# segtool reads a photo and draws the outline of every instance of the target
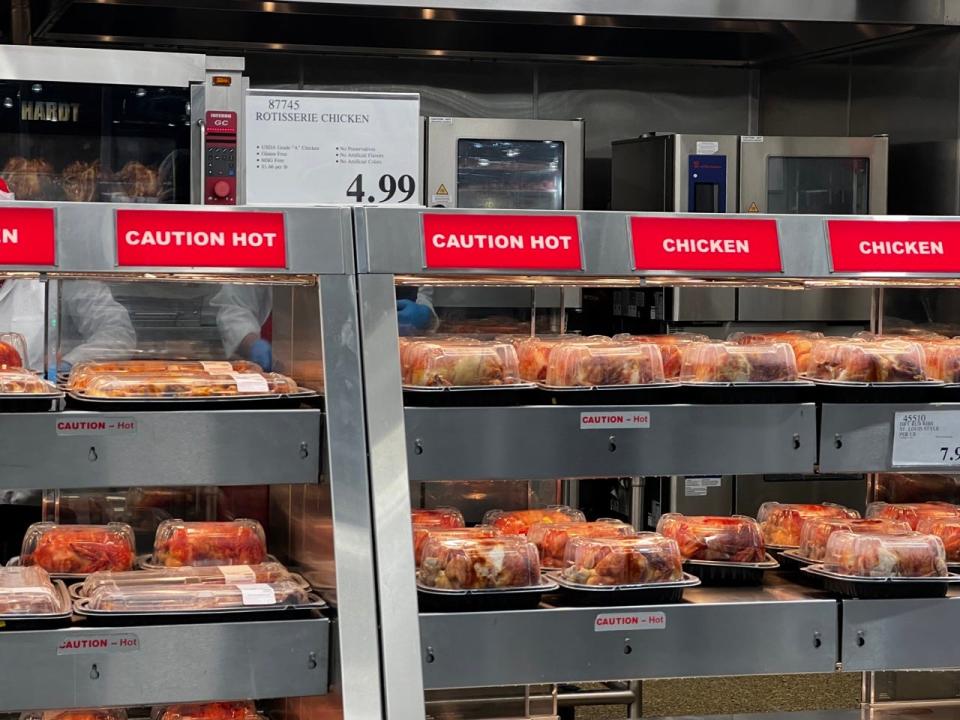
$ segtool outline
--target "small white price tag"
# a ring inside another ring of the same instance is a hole
[[[229,374],[233,372],[233,367],[231,363],[226,361],[202,361],[201,365],[204,371],[209,374]]]
[[[891,465],[903,467],[925,466],[938,467],[951,467],[960,466],[960,411],[941,411],[899,412],[894,415],[893,441]]]
[[[272,605],[276,604],[276,597],[272,588],[266,584],[240,584],[236,586],[240,592],[242,597],[242,601],[245,606],[256,605]]]
[[[269,386],[265,378],[261,375],[254,373],[230,373],[237,385],[238,392],[243,393],[263,394],[269,392]]]
[[[218,566],[218,569],[224,577],[225,583],[229,584],[256,583],[256,574],[250,566],[246,565],[236,565],[234,566]]]
[[[419,95],[415,93],[384,93],[250,90],[246,98],[245,166],[247,204],[300,204],[304,203],[375,204],[421,204],[423,196],[419,179],[421,126]]]

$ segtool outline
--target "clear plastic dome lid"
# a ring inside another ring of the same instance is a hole
[[[255,720],[258,716],[254,703],[250,701],[229,701],[227,702],[217,702],[182,704],[175,704],[154,708],[151,714],[152,720]]]
[[[81,585],[81,595],[88,597],[99,587],[104,586],[126,587],[204,584],[213,584],[270,583],[290,577],[289,571],[279,562],[267,562],[256,565],[194,566],[162,568],[118,572],[110,571],[97,572],[88,576]]]
[[[742,345],[718,342],[694,343],[683,348],[680,381],[686,383],[744,383],[789,382],[798,380],[798,370],[793,350],[788,343],[775,343],[764,345]]]
[[[632,385],[640,385],[665,382],[661,353],[658,347],[652,343],[612,342],[606,343],[563,344],[553,349],[550,353],[546,377],[546,385],[561,387],[582,387]]]
[[[252,606],[289,605],[305,604],[308,600],[306,592],[299,582],[288,576],[269,583],[232,583],[216,584],[188,583],[179,585],[171,584],[149,584],[137,585],[108,583],[98,584],[88,597],[87,606],[92,610],[108,612],[143,613],[183,612],[241,608]]]
[[[124,359],[114,360],[80,361],[71,368],[67,381],[67,388],[76,391],[83,391],[91,380],[100,375],[171,375],[175,377],[186,375],[221,375],[233,373],[262,373],[263,369],[255,363],[245,360],[213,361],[163,359]]]
[[[948,563],[960,563],[960,517],[925,517],[918,522],[917,532],[935,535],[940,538],[943,544]]]
[[[46,571],[36,566],[21,567],[0,567],[0,616],[57,614],[66,611],[69,607],[63,607],[63,598],[57,590]]]
[[[900,503],[873,502],[867,506],[867,517],[900,520],[908,523],[912,529],[916,530],[921,520],[933,517],[939,518],[960,517],[960,506],[942,502]]]
[[[893,340],[881,341],[864,341],[852,339],[837,339],[825,338],[814,343],[807,369],[808,376],[821,380],[862,383],[895,383],[925,381],[927,377],[925,372],[923,351],[919,343]]]
[[[824,569],[832,573],[853,577],[944,577],[948,574],[943,544],[938,536],[913,533],[894,535],[872,534],[859,534],[840,530],[829,537],[823,562]]]
[[[600,336],[556,335],[547,336],[526,337],[514,343],[518,356],[520,378],[526,381],[542,383],[546,382],[551,352],[558,347],[575,344],[597,344],[610,343],[611,339]]]
[[[536,547],[524,537],[514,536],[503,536],[492,538],[469,539],[428,537],[423,549],[418,581],[424,586],[439,589],[500,589],[538,586],[540,582],[540,568]]]
[[[25,360],[28,358],[26,340],[22,334],[11,332],[0,332],[0,369],[6,369],[23,368]]]
[[[555,523],[577,521],[586,521],[585,515],[580,511],[565,505],[557,505],[545,508],[507,511],[499,509],[490,510],[485,513],[483,519],[483,525],[491,525],[499,529],[504,535],[526,535],[531,525],[538,523]]]
[[[186,522],[178,519],[164,520],[157,528],[152,559],[160,565],[171,567],[199,565],[253,565],[262,563],[267,555],[264,531],[259,522],[251,519],[240,519],[224,522]]]
[[[682,580],[682,558],[676,541],[655,533],[640,533],[629,537],[603,538],[581,536],[572,538],[567,544],[563,576],[568,582],[588,586],[632,585],[671,582]]]
[[[667,334],[649,335],[641,335],[619,334],[614,336],[614,341],[630,343],[652,343],[660,349],[662,364],[665,378],[669,380],[675,380],[679,379],[682,362],[682,348],[692,343],[710,341],[707,336],[695,333],[680,332]]]
[[[900,521],[884,519],[811,518],[804,521],[802,526],[798,553],[809,560],[822,561],[826,554],[826,545],[829,538],[834,532],[845,531],[856,533],[891,534],[900,534],[912,532],[909,524]]]
[[[293,379],[277,373],[232,373],[228,374],[191,375],[145,374],[100,374],[90,378],[82,392],[89,397],[163,399],[229,397],[244,395],[288,394],[297,392],[299,388]]]
[[[802,374],[806,372],[809,364],[810,356],[814,342],[824,337],[823,333],[796,330],[787,332],[756,333],[740,332],[731,334],[727,340],[742,345],[765,345],[773,343],[788,343],[793,350],[796,361],[798,372]]]
[[[465,523],[462,513],[458,509],[450,507],[439,507],[430,509],[413,509],[411,512],[411,521],[414,525],[427,527],[446,528],[455,528],[464,527]]]
[[[28,370],[13,368],[0,369],[0,393],[7,394],[48,394],[57,392],[56,386]]]
[[[25,534],[21,551],[21,564],[27,566],[36,565],[53,574],[86,574],[102,570],[132,570],[136,554],[134,535],[131,527],[124,523],[112,523],[104,525],[63,525],[51,522],[42,522],[31,525]]]
[[[406,344],[401,359],[401,368],[405,371],[403,382],[411,386],[434,387],[489,386],[516,384],[520,382],[517,354],[513,345],[506,343],[453,340],[441,341],[417,341]]]
[[[603,520],[595,522],[536,523],[531,525],[527,533],[528,540],[536,546],[539,554],[541,567],[559,569],[565,567],[565,555],[567,546],[571,539],[578,537],[607,538],[615,538],[634,534],[633,527],[616,520]]]
[[[461,527],[447,528],[424,525],[413,525],[415,564],[418,568],[421,563],[424,545],[429,538],[451,538],[472,539],[497,537],[502,534],[498,529],[492,526],[481,525],[472,527]]]
[[[783,547],[796,547],[800,546],[802,526],[805,520],[813,518],[840,518],[855,519],[860,517],[858,512],[837,504],[830,503],[816,504],[784,503],[774,501],[763,503],[758,512],[758,518],[766,544]]]
[[[32,711],[21,713],[20,720],[127,720],[127,711],[122,708],[95,708],[91,709],[79,709]]]
[[[661,516],[656,531],[676,541],[684,559],[743,563],[758,563],[766,560],[766,552],[759,525],[755,519],[744,516],[688,516],[678,513],[668,513]]]

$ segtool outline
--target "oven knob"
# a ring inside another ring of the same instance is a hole
[[[230,185],[227,181],[219,180],[213,186],[213,194],[218,198],[222,199],[228,197],[230,194]]]

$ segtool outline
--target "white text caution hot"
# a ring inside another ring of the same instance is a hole
[[[278,233],[268,232],[236,232],[208,231],[164,230],[156,231],[146,230],[130,230],[124,234],[124,241],[128,246],[189,247],[263,247],[272,248],[278,241]]]
[[[536,235],[506,234],[449,234],[435,233],[431,238],[431,242],[434,247],[440,249],[486,249],[509,250],[567,250],[571,248],[574,238],[570,235],[554,235],[550,234]]]

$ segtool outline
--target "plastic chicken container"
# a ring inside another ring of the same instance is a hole
[[[66,383],[68,390],[83,391],[92,379],[101,375],[169,375],[175,377],[186,375],[221,375],[235,373],[262,373],[263,369],[255,363],[246,360],[218,361],[147,359],[134,359],[130,360],[86,361],[77,362],[71,369]]]
[[[567,506],[558,505],[540,509],[534,509],[507,511],[496,509],[488,511],[484,514],[483,525],[492,525],[506,535],[526,535],[531,526],[538,523],[553,523],[582,522],[586,521],[585,515],[580,511]]]
[[[877,500],[892,503],[912,503],[934,501],[953,503],[960,503],[960,477],[955,475],[882,473],[877,476],[874,496]]]
[[[752,518],[741,516],[687,516],[677,513],[668,513],[660,517],[657,528],[658,532],[676,541],[687,567],[705,583],[743,585],[760,584],[765,570],[777,568],[778,564],[767,556],[759,524]]]
[[[795,548],[800,545],[802,528],[805,521],[812,518],[838,518],[855,519],[860,517],[858,512],[840,505],[830,503],[820,504],[803,504],[781,503],[775,501],[763,503],[758,512],[758,518],[766,545],[781,548]]]
[[[944,340],[942,341],[929,341],[920,343],[924,352],[925,368],[926,374],[929,379],[941,381],[948,384],[955,384],[960,383],[960,341],[952,340]]]
[[[104,570],[132,570],[136,554],[133,531],[129,525],[122,523],[112,523],[105,525],[62,525],[50,522],[42,522],[31,525],[25,534],[22,546],[20,561],[23,566],[38,566],[55,575],[82,575]]]
[[[231,702],[218,702],[183,704],[176,704],[153,708],[151,715],[152,720],[255,720],[258,716],[254,703],[250,701],[233,701]]]
[[[943,544],[947,562],[953,565],[960,564],[960,517],[926,517],[919,521],[917,531],[921,533],[934,535],[940,538]]]
[[[446,341],[414,341],[406,346],[401,363],[405,371],[403,382],[407,386],[436,388],[453,387],[497,386],[521,383],[516,350],[508,343],[468,341],[459,339]]]
[[[168,567],[216,565],[253,565],[262,563],[267,557],[265,537],[263,529],[259,522],[251,519],[238,519],[227,522],[187,522],[177,519],[162,521],[157,529],[152,560],[158,565]]]
[[[289,576],[269,583],[188,584],[178,585],[132,585],[109,583],[99,585],[87,596],[76,604],[77,612],[91,611],[98,613],[139,614],[157,614],[172,613],[185,614],[223,610],[228,611],[253,608],[260,610],[280,608],[291,608],[307,604],[309,599],[306,591],[299,582]]]
[[[762,333],[753,333],[741,332],[730,335],[727,339],[740,345],[767,345],[777,343],[786,343],[790,345],[794,353],[798,372],[802,374],[806,372],[809,364],[810,356],[814,342],[824,337],[822,333],[803,331],[788,331],[786,332]]]
[[[127,720],[128,715],[125,709],[119,708],[92,708],[90,709],[50,710],[25,712],[20,714],[20,720]]]
[[[91,574],[83,581],[78,593],[81,597],[90,597],[99,587],[106,586],[122,587],[159,586],[214,585],[252,583],[271,583],[291,577],[290,572],[279,562],[267,562],[256,565],[194,566],[118,572],[104,571]]]
[[[422,557],[423,548],[428,538],[459,538],[470,539],[498,537],[502,534],[498,529],[492,526],[481,525],[472,527],[461,527],[445,528],[426,525],[413,525],[415,564],[419,569]]]
[[[941,518],[960,517],[960,506],[941,502],[907,503],[895,503],[875,502],[868,505],[866,514],[868,518],[881,518],[904,521],[910,525],[911,529],[917,529],[921,520],[929,518]]]
[[[0,335],[0,369],[5,369],[22,368],[24,364],[24,360],[28,357],[27,350],[26,341],[23,335],[11,332],[2,332]]]
[[[439,507],[430,509],[413,509],[411,512],[411,521],[413,525],[418,526],[437,528],[455,528],[464,527],[465,524],[463,515],[458,509],[450,507]]]
[[[51,615],[69,614],[70,608],[69,599],[62,587],[52,582],[47,572],[36,565],[27,567],[0,567],[0,619],[7,620],[28,617]]]
[[[684,346],[680,382],[694,384],[740,384],[794,382],[798,380],[797,365],[793,350],[788,343],[776,343],[765,345],[739,345],[731,343],[707,342]]]
[[[56,386],[35,374],[23,369],[15,368],[0,368],[0,395],[46,395],[59,394]]]
[[[531,608],[537,605],[543,592],[548,589],[555,589],[556,585],[542,582],[536,547],[524,537],[503,536],[492,538],[473,539],[455,538],[429,538],[424,545],[418,577],[418,590],[423,610],[493,610]]]
[[[544,336],[528,337],[513,343],[517,351],[520,377],[525,381],[541,383],[546,383],[550,355],[555,348],[567,345],[582,344],[602,344],[612,342],[609,338],[598,336],[557,335],[555,336]]]
[[[685,589],[699,584],[699,580],[683,572],[680,552],[675,541],[655,533],[640,533],[634,536],[610,539],[581,537],[573,538],[567,546],[566,566],[557,581],[567,603],[581,606],[610,605],[655,604],[679,602]],[[643,622],[657,622],[652,616]]]
[[[88,398],[153,400],[202,399],[244,396],[264,396],[296,393],[300,390],[294,380],[278,373],[234,373],[217,375],[113,374],[103,374],[92,377],[78,394]]]
[[[538,586],[540,581],[539,558],[535,546],[522,537],[501,536],[497,538],[468,539],[460,538],[431,538],[427,540],[423,552],[419,578],[422,586],[447,590],[508,588]]]
[[[859,384],[870,383],[910,383],[926,381],[927,377],[924,367],[924,353],[919,343],[893,340],[881,341],[866,341],[827,338],[813,343],[807,370],[807,376],[816,380]]]
[[[615,538],[633,535],[634,531],[631,526],[616,520],[604,520],[596,522],[537,523],[530,526],[526,537],[537,547],[541,568],[560,569],[565,568],[566,550],[571,540],[578,537],[597,538]]]
[[[826,546],[831,535],[836,532],[843,531],[859,534],[903,534],[912,532],[909,524],[901,521],[882,519],[863,519],[829,518],[818,517],[809,519],[803,522],[800,538],[800,544],[796,554],[806,560],[814,562],[821,562],[826,556]]]
[[[629,343],[651,343],[657,346],[660,351],[664,375],[667,380],[675,380],[679,379],[682,362],[682,352],[683,348],[694,342],[705,342],[709,340],[707,336],[694,333],[672,333],[657,335],[641,335],[619,334],[613,337],[613,341]]]
[[[552,387],[588,387],[637,386],[665,383],[665,379],[660,349],[652,343],[612,342],[593,345],[589,343],[560,345],[551,351],[546,375],[546,385]]]

